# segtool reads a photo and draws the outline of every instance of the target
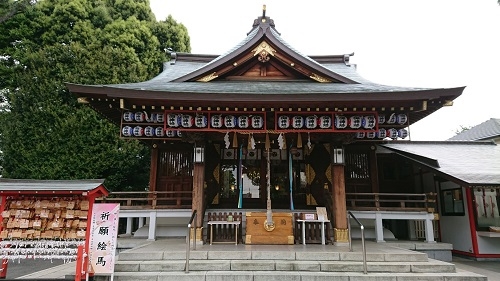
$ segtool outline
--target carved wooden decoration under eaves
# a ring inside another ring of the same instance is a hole
[[[259,56],[258,59],[259,61],[264,63],[268,61],[269,61],[270,58],[269,55],[274,56],[274,55],[276,52],[267,42],[263,41],[255,48],[251,51],[254,53],[254,56]]]
[[[196,81],[200,82],[208,82],[218,77],[219,76],[215,73],[217,72],[214,72],[201,78]]]
[[[328,83],[332,82],[332,81],[328,79],[318,75],[314,73],[313,72],[310,76],[310,78],[322,83]]]

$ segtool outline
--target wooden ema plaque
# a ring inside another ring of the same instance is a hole
[[[274,229],[268,231],[265,227],[265,223],[267,219],[267,215],[266,212],[246,212],[246,233],[245,244],[294,244],[292,213],[272,213],[272,216],[274,224]]]

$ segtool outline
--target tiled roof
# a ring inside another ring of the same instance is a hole
[[[414,141],[410,142],[405,141],[380,145],[383,147],[393,151],[402,156],[428,167],[433,170],[443,173],[470,185],[500,185],[500,146],[490,142],[454,142],[450,141],[440,142],[418,142]]]
[[[455,141],[469,141],[484,140],[491,139],[496,137],[500,137],[500,118],[492,118],[482,123],[462,132],[449,139]]]
[[[0,191],[90,191],[104,184],[104,179],[83,180],[44,180],[22,179],[0,179]]]

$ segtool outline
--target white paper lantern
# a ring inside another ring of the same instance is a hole
[[[156,118],[156,122],[163,123],[164,120],[165,122],[165,114],[161,113],[156,113],[155,120]]]
[[[404,139],[407,137],[408,137],[408,131],[405,129],[399,129],[398,132],[398,137]]]
[[[124,113],[123,116],[124,121],[128,122],[132,122],[134,119],[134,113],[130,112],[129,113],[128,111]]]
[[[380,124],[384,124],[386,120],[385,115],[378,115],[378,123]]]
[[[373,132],[368,132],[366,133],[366,137],[372,139],[376,137],[376,132],[372,131]]]
[[[262,116],[252,116],[252,127],[258,129],[262,128],[263,126],[263,120]]]
[[[387,124],[392,124],[396,123],[396,114],[394,113],[390,115],[388,119],[387,121],[386,119]]]
[[[155,130],[155,135],[158,137],[163,137],[164,135],[164,128],[162,127],[156,127]]]
[[[313,129],[317,127],[317,120],[318,120],[317,116],[307,116],[306,119],[306,128],[311,129]]]
[[[366,129],[373,129],[375,127],[376,123],[376,121],[375,116],[371,115],[363,117],[363,127]]]
[[[249,124],[249,117],[245,115],[243,115],[238,117],[238,123],[237,121],[239,128],[248,128]]]
[[[176,133],[179,138],[182,137],[182,131],[177,131]]]
[[[174,137],[176,136],[176,132],[173,130],[167,130],[166,132],[166,136],[169,137]]]
[[[207,117],[203,115],[196,115],[195,118],[195,126],[199,128],[203,128],[207,127]]]
[[[335,116],[335,127],[338,129],[343,129],[347,127],[347,117],[343,116],[337,116],[339,115]]]
[[[128,137],[132,135],[133,133],[133,131],[132,127],[128,126],[124,126],[122,129],[122,135]]]
[[[350,123],[349,121],[350,128],[355,129],[357,129],[361,127],[362,123],[362,117],[360,116],[351,116],[350,119]]]
[[[398,131],[394,128],[390,128],[392,129],[388,129],[387,132],[387,136],[392,139],[397,139],[398,135]]]
[[[382,128],[378,130],[377,135],[378,138],[383,139],[387,137],[387,133],[386,129]]]
[[[292,124],[293,128],[297,128],[295,129],[302,128],[304,125],[304,120],[302,116],[294,116],[292,119]]]
[[[133,128],[133,135],[137,137],[139,137],[143,135],[144,131],[144,129],[142,127],[138,126],[137,126]]]
[[[357,138],[361,138],[360,139],[365,137],[365,132],[357,132],[356,135]]]
[[[154,128],[150,126],[147,126],[144,130],[144,134],[149,137],[155,136],[154,135]]]
[[[224,124],[226,128],[234,128],[236,125],[236,118],[232,115],[228,115],[224,117]]]
[[[408,119],[406,114],[398,114],[397,117],[397,123],[401,125],[402,125],[406,123]]]
[[[187,114],[183,114],[181,118],[181,123],[182,127],[187,128],[189,128],[193,126],[194,121],[192,116]]]
[[[288,116],[283,115],[278,118],[278,124],[279,128],[284,129],[288,128],[290,124],[290,120],[289,116]]]
[[[170,127],[179,127],[180,125],[180,116],[178,114],[174,114],[172,113],[167,115],[167,125]]]
[[[320,119],[320,128],[325,129],[331,128],[331,117],[329,116],[321,116]]]
[[[223,123],[222,116],[220,115],[215,115],[211,117],[211,127],[216,128],[221,128]]]
[[[143,112],[136,112],[134,115],[134,120],[137,122],[143,122],[145,120],[145,116]]]

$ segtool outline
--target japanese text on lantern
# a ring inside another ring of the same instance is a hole
[[[119,204],[94,204],[93,207],[90,239],[89,260],[89,272],[96,274],[112,274],[114,271],[115,257],[115,253],[117,241],[119,214]]]

